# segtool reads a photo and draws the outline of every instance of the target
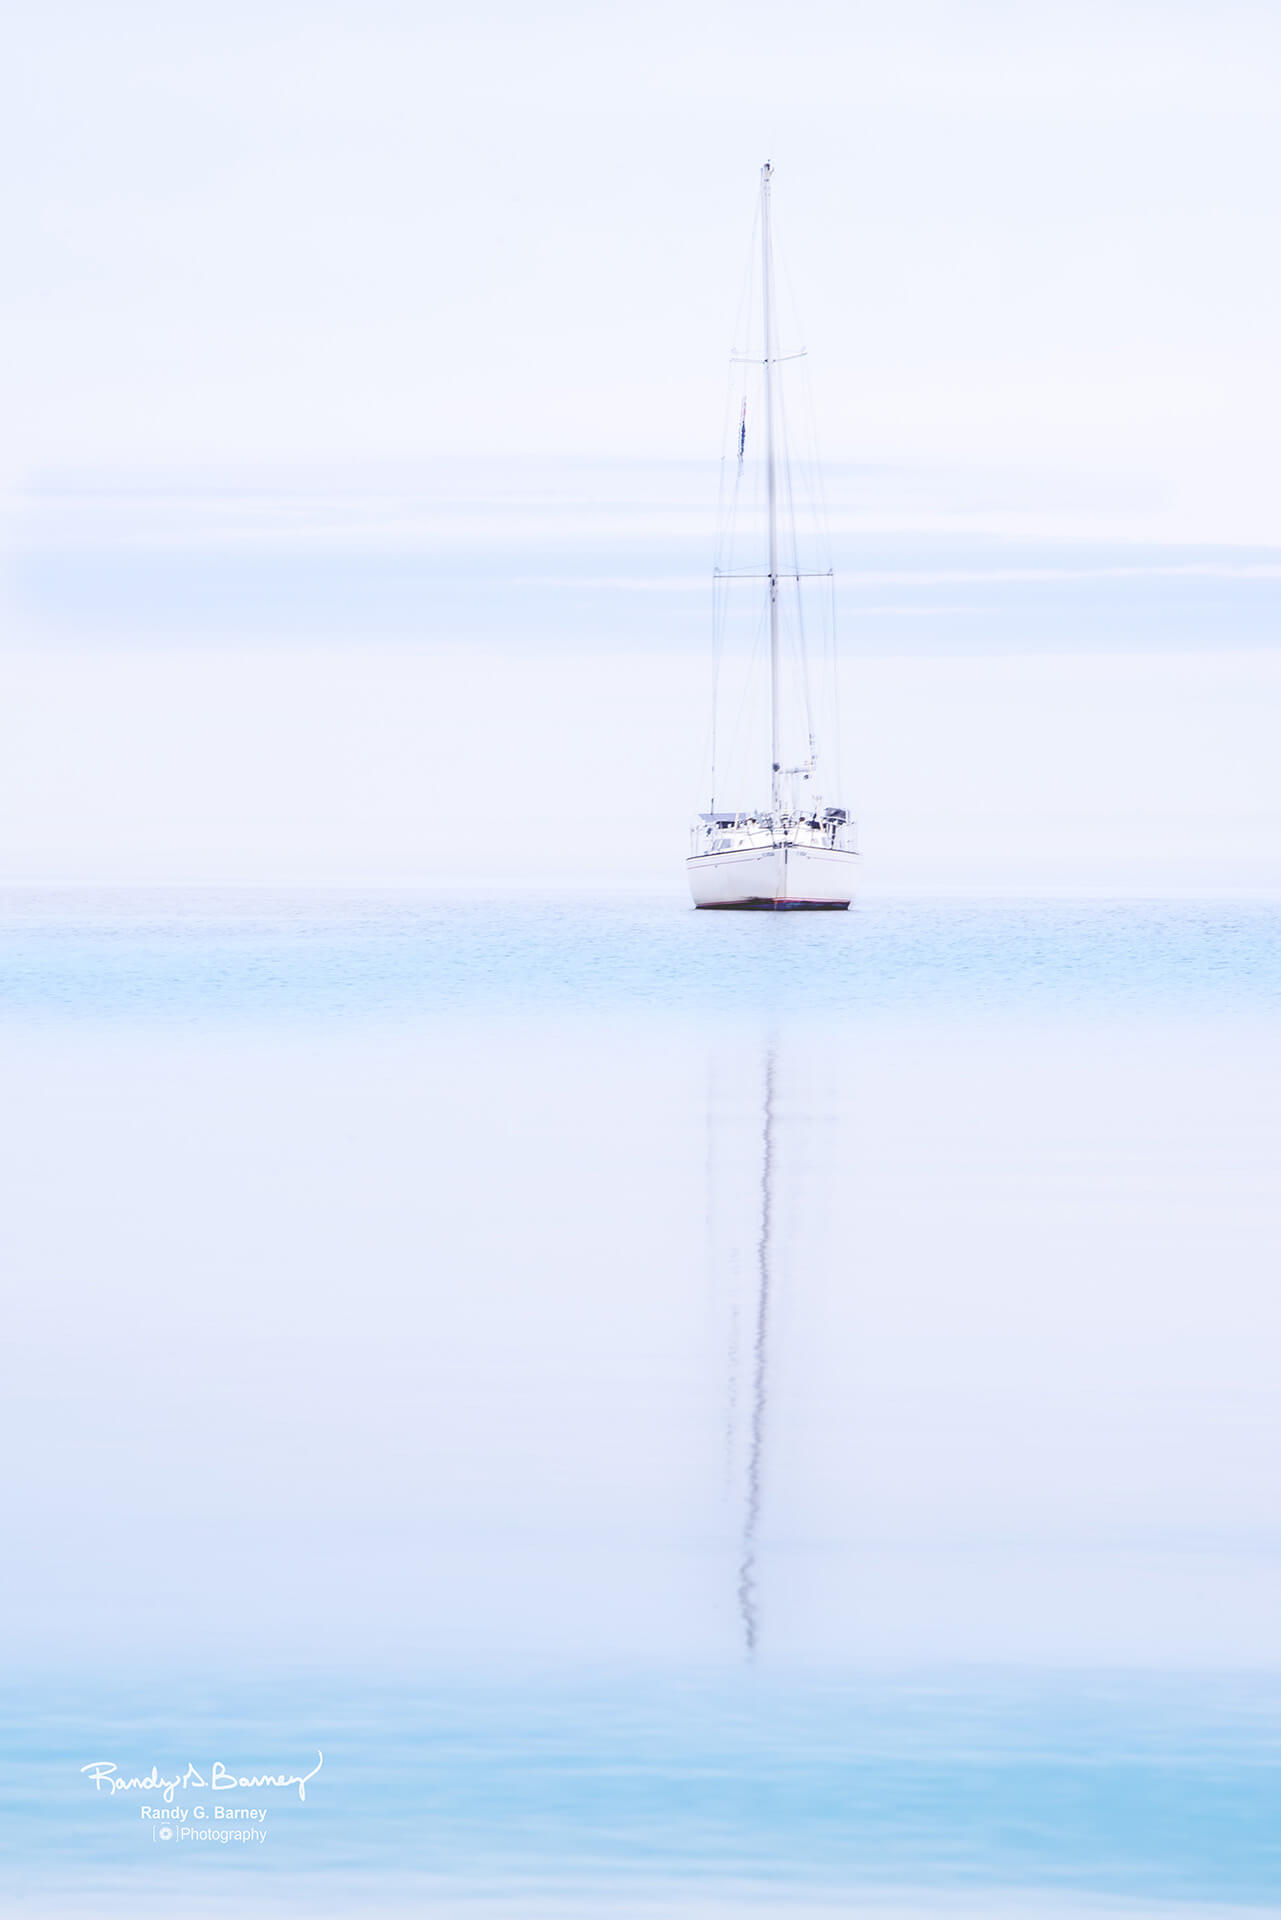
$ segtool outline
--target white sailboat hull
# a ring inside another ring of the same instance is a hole
[[[694,856],[687,860],[687,874],[696,908],[777,910],[796,909],[845,909],[852,903],[860,855],[847,849],[802,846],[785,842],[771,847],[734,849]]]

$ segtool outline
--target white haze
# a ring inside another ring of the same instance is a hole
[[[533,12],[499,0],[453,12],[400,0],[234,1],[215,10],[54,0],[10,13],[0,65],[0,128],[9,193],[0,389],[7,473],[18,485],[66,473],[102,475],[482,454],[703,457],[713,450],[759,162],[774,158],[785,263],[814,362],[827,458],[1020,473],[1029,487],[1125,501],[1184,537],[1275,539],[1281,531],[1277,182],[1281,177],[1281,22],[1266,5],[949,4],[801,1],[782,16],[759,0],[615,10],[569,0]]]
[[[225,881],[680,887],[686,816],[701,801],[710,676],[706,661],[685,652],[533,654],[515,648],[371,646],[32,649],[0,657],[0,872],[12,882]],[[1281,657],[1255,653],[866,658],[845,664],[845,790],[861,813],[868,888],[886,890],[1147,892],[1274,891],[1281,880],[1281,763],[1274,749]]]

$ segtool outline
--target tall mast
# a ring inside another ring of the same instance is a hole
[[[781,812],[781,795],[779,733],[779,628],[777,552],[777,517],[772,379],[773,330],[772,248],[770,190],[772,167],[768,160],[761,169],[762,213],[762,287],[764,347],[764,384],[768,518],[768,558],[770,659],[771,806],[775,817]]]

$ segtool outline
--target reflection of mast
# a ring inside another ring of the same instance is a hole
[[[767,1400],[767,1341],[771,1283],[773,1150],[775,1053],[772,1045],[766,1054],[761,1183],[761,1210],[757,1257],[758,1286],[756,1324],[753,1350],[754,1372],[747,1474],[747,1492],[742,1535],[738,1585],[738,1601],[748,1655],[755,1652],[759,1623],[756,1590],[757,1539],[761,1507],[763,1454]]]

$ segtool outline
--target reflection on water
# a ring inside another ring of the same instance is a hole
[[[759,1229],[757,1245],[757,1289],[753,1346],[753,1379],[746,1495],[737,1593],[746,1649],[750,1656],[755,1651],[759,1630],[756,1563],[761,1506],[768,1393],[768,1343],[773,1250],[774,1110],[775,1048],[770,1044],[765,1055]]]
[[[750,1034],[740,1034],[737,1046],[712,1045],[709,1069],[707,1184],[708,1262],[712,1293],[727,1333],[725,1492],[737,1516],[736,1603],[742,1645],[749,1658],[757,1652],[762,1630],[762,1528],[771,1463],[774,1323],[779,1307],[778,1287],[784,1283],[792,1293],[791,1312],[804,1318],[806,1289],[821,1291],[823,1268],[830,1263],[824,1219],[836,1116],[826,1063],[794,1036],[788,1046],[779,1027],[770,1025],[753,1045]]]
[[[24,924],[0,951],[0,986],[32,1020],[0,1020],[8,1380],[0,1400],[9,1457],[0,1635],[27,1666],[84,1663],[74,1690],[16,1694],[0,1743],[17,1813],[0,1845],[50,1915],[97,1897],[104,1912],[245,1911],[249,1886],[278,1911],[437,1912],[440,1887],[507,1890],[521,1919],[578,1888],[594,1912],[622,1913],[628,1889],[713,1890],[725,1910],[910,1889],[918,1913],[1019,1888],[1147,1900],[1277,1903],[1278,1415],[1281,1080],[1275,912],[883,909],[832,927],[723,925],[660,910],[446,915],[393,902],[376,913]],[[84,1760],[285,1762],[321,1747],[327,1772],[261,1859],[167,1864],[106,1807],[80,1799]]]

